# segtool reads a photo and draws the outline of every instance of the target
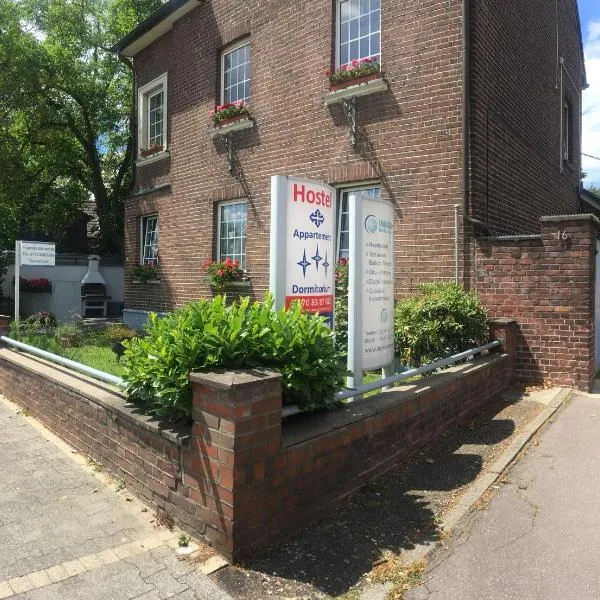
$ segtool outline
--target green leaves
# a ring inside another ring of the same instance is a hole
[[[461,286],[451,283],[421,284],[419,294],[401,301],[397,304],[395,314],[395,352],[405,364],[416,366],[460,352],[479,345],[485,340],[487,331],[487,318],[485,310],[481,305],[476,294],[465,291]]]
[[[142,404],[148,413],[176,420],[188,419],[191,413],[191,388],[188,378],[190,372],[214,368],[250,368],[258,366],[280,370],[285,404],[298,404],[307,411],[322,408],[343,385],[345,374],[344,359],[335,349],[332,332],[325,326],[322,318],[302,312],[298,304],[287,310],[273,311],[273,299],[269,295],[264,302],[251,303],[248,297],[228,307],[223,296],[218,296],[211,300],[201,300],[190,304],[161,319],[152,314],[147,329],[147,336],[124,343],[126,350],[122,361],[130,397]]]

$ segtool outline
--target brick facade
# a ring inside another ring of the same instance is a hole
[[[255,369],[251,371],[192,374],[193,394],[193,426],[176,431],[139,414],[120,394],[61,369],[8,349],[0,349],[0,393],[29,410],[32,415],[82,453],[91,456],[155,506],[165,511],[187,529],[205,537],[225,556],[236,561],[275,541],[323,512],[325,508],[419,450],[445,432],[468,419],[513,381],[514,322],[497,322],[494,330],[504,342],[503,351],[451,368],[418,382],[400,386],[343,409],[300,415],[282,422],[281,375]]]
[[[544,217],[540,223],[541,234],[521,237],[479,238],[474,249],[476,267],[475,287],[491,316],[510,315],[518,322],[516,362],[516,377],[521,380],[536,383],[549,380],[554,384],[568,385],[589,391],[594,380],[595,370],[595,298],[596,242],[600,222],[592,215],[577,215],[573,217]]]

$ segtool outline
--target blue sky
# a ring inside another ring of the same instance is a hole
[[[589,87],[583,94],[583,119],[582,128],[583,132],[582,149],[584,153],[600,157],[600,0],[578,0],[586,60],[586,68]],[[600,160],[595,160],[583,155],[582,160],[583,170],[588,174],[585,185],[594,184],[600,186]]]

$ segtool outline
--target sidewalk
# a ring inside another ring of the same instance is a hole
[[[116,493],[123,483],[107,487],[102,480],[101,466],[93,463],[88,469],[74,463],[68,448],[11,404],[0,398],[0,599],[31,600],[120,600],[124,599],[153,600],[172,598],[179,600],[230,600],[229,596],[198,570],[198,561],[177,555],[176,551],[179,534],[157,526],[155,516],[125,490]]]
[[[500,481],[487,503],[482,503],[459,523],[445,548],[435,554],[420,586],[405,594],[405,600],[559,600],[572,599],[583,600],[600,598],[600,572],[598,568],[598,550],[600,546],[600,394],[577,394],[564,409],[557,413],[526,454]]]

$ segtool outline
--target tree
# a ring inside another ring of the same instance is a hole
[[[98,237],[100,249],[110,252],[120,251],[123,229],[123,202],[130,192],[132,183],[131,170],[133,146],[132,66],[126,59],[121,59],[110,51],[110,46],[162,3],[158,0],[0,0],[0,155],[0,240],[9,245],[20,231],[28,230],[60,239],[74,216],[90,199],[94,200],[99,226]]]

